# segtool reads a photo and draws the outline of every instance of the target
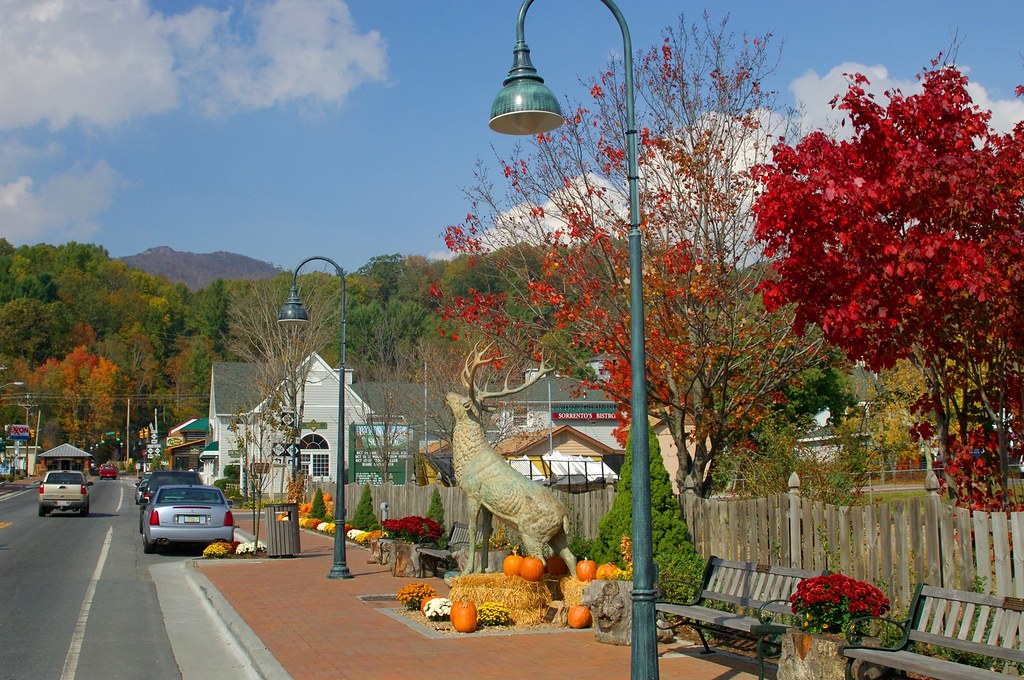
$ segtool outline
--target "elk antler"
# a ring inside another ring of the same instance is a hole
[[[524,380],[520,385],[513,387],[508,386],[515,369],[511,369],[506,373],[502,389],[495,391],[487,391],[474,388],[471,392],[471,397],[479,407],[484,408],[483,402],[488,399],[492,399],[511,395],[523,391],[534,384],[546,375],[554,371],[554,366],[546,363],[547,359],[542,352],[540,363],[536,372],[529,378]]]

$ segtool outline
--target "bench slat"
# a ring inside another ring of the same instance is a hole
[[[847,649],[844,654],[848,657],[874,663],[891,668],[897,668],[939,680],[988,680],[1006,678],[1003,673],[964,665],[945,660],[904,651],[889,652],[870,648]]]

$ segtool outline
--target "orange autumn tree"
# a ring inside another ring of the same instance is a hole
[[[755,187],[747,169],[766,154],[771,138],[785,133],[790,119],[760,85],[774,64],[767,38],[739,39],[706,19],[704,24],[665,30],[663,43],[637,58],[640,185],[644,258],[647,367],[651,414],[665,419],[678,447],[681,475],[692,479],[699,494],[708,493],[712,461],[754,426],[800,371],[821,361],[819,340],[794,335],[790,310],[765,311],[756,290],[769,269],[752,238],[750,207]],[[627,422],[630,397],[629,299],[626,189],[621,64],[614,64],[590,83],[591,107],[578,106],[562,128],[534,139],[529,151],[517,150],[511,159],[501,161],[506,191],[500,195],[483,168],[469,194],[473,209],[462,224],[449,227],[444,236],[451,251],[468,255],[477,286],[464,290],[436,286],[435,294],[444,299],[446,317],[490,337],[525,336],[562,349],[561,368],[568,371],[593,355],[604,356],[606,373],[583,376],[589,384],[605,389],[619,402],[620,420]]]
[[[104,357],[89,353],[85,347],[80,346],[68,353],[62,360],[51,359],[36,369],[33,384],[39,384],[45,392],[60,396],[52,402],[53,413],[60,425],[64,440],[77,446],[84,447],[99,440],[104,432],[122,429],[124,424],[115,421],[114,407],[117,396],[121,390],[121,377],[117,367]]]

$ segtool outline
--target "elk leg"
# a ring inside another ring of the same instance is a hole
[[[466,573],[478,573],[476,566],[476,539],[477,525],[482,506],[479,502],[474,501],[471,497],[467,496],[467,503],[469,512],[468,533],[467,560]]]
[[[489,564],[489,541],[492,531],[492,523],[493,513],[485,506],[481,506],[480,513],[482,520],[481,525],[482,541],[480,567],[480,573],[486,572]],[[474,534],[471,534],[471,538],[475,543],[476,538]]]

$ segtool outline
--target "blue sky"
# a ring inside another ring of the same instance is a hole
[[[471,184],[477,159],[493,165],[494,152],[508,152],[515,142],[486,128],[490,106],[510,65],[518,0],[6,0],[0,3],[0,235],[16,245],[73,241],[102,244],[115,258],[163,245],[191,252],[234,251],[290,269],[308,255],[324,255],[351,270],[382,254],[444,256],[442,229],[461,220],[469,208],[460,188]],[[700,4],[641,0],[620,0],[636,50],[657,44],[663,28],[709,11],[716,20],[728,12],[734,33],[771,34],[783,50],[773,87],[788,104],[802,104],[812,122],[823,122],[830,98],[843,89],[842,72],[862,70],[882,89],[896,84],[912,92],[915,74],[956,39],[959,43],[957,64],[970,74],[976,102],[996,112],[995,124],[1005,130],[1024,117],[1024,102],[1012,96],[1015,85],[1024,83],[1024,4],[1019,0],[906,2],[864,0],[856,3],[735,1]],[[578,80],[597,73],[623,45],[613,16],[596,0],[536,0],[527,18],[526,35],[537,69],[557,95],[586,96]]]

